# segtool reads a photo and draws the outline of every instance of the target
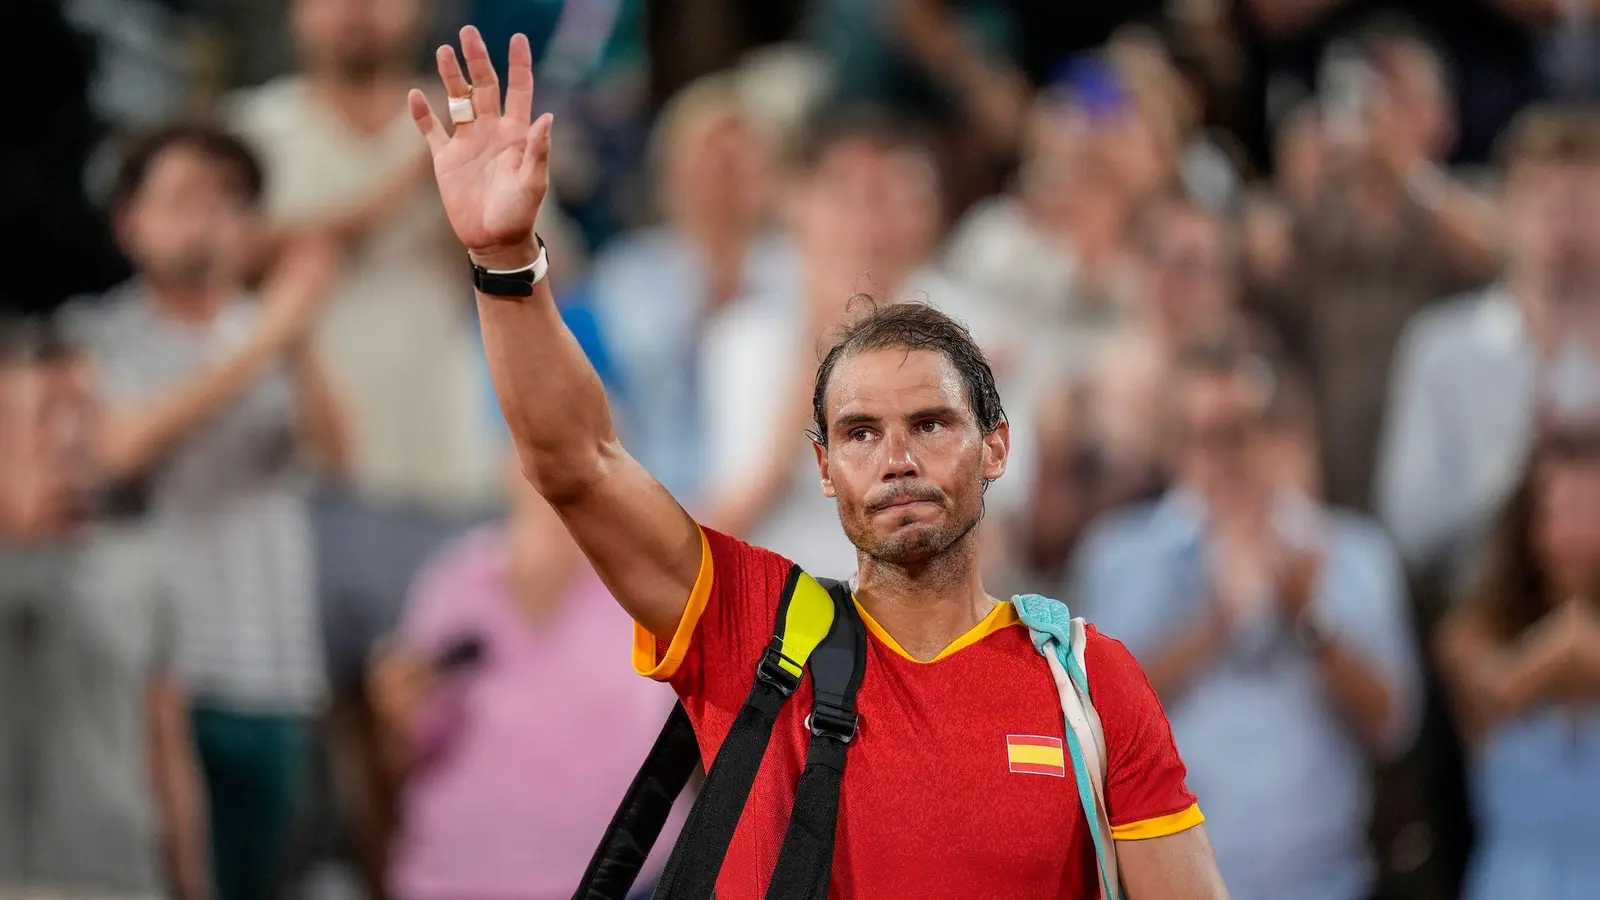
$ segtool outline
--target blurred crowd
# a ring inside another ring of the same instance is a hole
[[[0,896],[70,900],[540,900],[568,895],[674,698],[628,669],[628,621],[515,466],[481,353],[465,258],[443,219],[426,150],[403,107],[413,85],[441,100],[430,49],[472,21],[500,54],[513,31],[534,40],[539,110],[556,110],[553,198],[540,217],[563,317],[603,377],[629,449],[706,525],[775,549],[821,576],[848,577],[855,557],[819,487],[808,433],[812,376],[831,329],[874,302],[928,302],[966,322],[992,362],[1013,433],[1012,467],[986,496],[983,555],[990,591],[1052,593],[1129,645],[1164,701],[1232,895],[1240,900],[1578,900],[1600,896],[1600,402],[1600,8],[1588,0],[657,0],[7,0],[0,29],[37,52],[5,55],[24,104],[0,164]]]

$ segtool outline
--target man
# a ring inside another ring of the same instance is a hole
[[[199,126],[172,126],[134,141],[117,173],[115,214],[119,238],[140,274],[105,297],[69,310],[66,321],[88,349],[109,409],[95,448],[98,469],[149,516],[178,604],[177,668],[194,701],[194,727],[210,795],[216,872],[222,900],[263,896],[270,887],[324,685],[309,515],[304,490],[305,462],[338,474],[347,455],[343,418],[308,336],[338,261],[333,249],[309,241],[293,246],[254,302],[241,286],[253,234],[258,227],[262,172],[247,146],[226,133]]]
[[[641,462],[669,489],[692,505],[697,502],[706,477],[717,470],[708,455],[716,446],[704,435],[695,440],[705,386],[697,382],[695,357],[707,324],[738,298],[752,294],[765,295],[794,280],[790,243],[771,230],[773,183],[768,140],[733,75],[716,74],[691,84],[675,95],[658,118],[652,138],[653,167],[663,222],[613,239],[594,262],[591,287],[595,312],[620,364],[623,426]]]
[[[1427,43],[1383,29],[1373,33],[1348,60],[1348,91],[1330,73],[1323,88],[1321,178],[1312,206],[1299,211],[1298,231],[1282,285],[1274,292],[1287,305],[1268,311],[1290,345],[1305,353],[1304,366],[1315,383],[1318,423],[1328,499],[1362,512],[1370,508],[1376,447],[1393,352],[1407,319],[1439,298],[1489,280],[1499,252],[1499,223],[1493,206],[1436,165],[1453,136],[1446,64]]]
[[[1075,599],[1098,626],[1123,636],[1165,701],[1195,783],[1203,785],[1219,863],[1235,896],[1244,900],[1364,900],[1372,894],[1377,869],[1365,842],[1372,800],[1367,758],[1393,758],[1410,746],[1420,715],[1420,686],[1398,559],[1372,522],[1326,509],[1311,498],[1316,475],[1308,399],[1286,378],[1235,345],[1222,341],[1187,353],[1173,390],[1180,446],[1177,485],[1161,500],[1102,518],[1081,548]]]
[[[818,112],[806,125],[798,144],[786,217],[798,254],[798,269],[733,301],[707,320],[698,342],[709,495],[703,508],[690,505],[703,524],[779,552],[810,571],[851,572],[856,550],[836,528],[832,502],[815,491],[815,459],[798,438],[810,426],[812,383],[818,354],[833,327],[855,314],[848,301],[859,290],[881,301],[932,297],[971,328],[991,362],[1007,349],[1008,323],[935,268],[931,257],[943,218],[941,192],[933,151],[912,123],[869,107]],[[1023,479],[1013,456],[1009,483],[988,497],[991,504],[1005,505]]]
[[[187,720],[186,699],[174,668],[175,608],[144,530],[127,521],[90,520],[92,466],[87,456],[98,417],[81,354],[48,329],[11,329],[0,327],[0,423],[0,618],[0,720],[5,723],[0,752],[0,895],[19,890],[30,896],[205,899],[211,897],[201,787]]]
[[[840,897],[1086,897],[1096,892],[1092,842],[1069,779],[1008,771],[1007,735],[1063,735],[1059,695],[1010,604],[990,598],[977,578],[973,532],[982,516],[984,486],[1005,472],[1010,439],[988,365],[963,329],[928,307],[896,303],[852,327],[819,371],[815,406],[821,488],[837,500],[841,522],[860,552],[856,602],[872,635],[858,701],[863,724],[844,783],[830,893]],[[436,54],[458,129],[449,136],[418,90],[409,95],[411,110],[430,147],[445,209],[479,271],[479,310],[490,363],[525,475],[555,510],[636,625],[636,666],[672,684],[684,701],[707,759],[716,753],[751,682],[791,563],[777,555],[700,527],[617,442],[601,384],[561,324],[531,230],[548,184],[551,117],[532,122],[531,50],[520,34],[511,43],[506,112],[482,37],[471,27],[462,30],[470,86],[451,47]],[[1129,898],[1224,898],[1196,805],[1155,696],[1121,645],[1095,635],[1087,659],[1108,745],[1107,808],[1120,838],[1115,847]],[[808,681],[783,712],[717,886],[723,900],[761,897],[785,828],[805,752]]]
[[[346,251],[315,335],[334,383],[348,405],[354,439],[350,481],[362,502],[382,510],[417,510],[446,517],[479,510],[498,494],[498,462],[503,450],[483,403],[476,345],[459,285],[459,263],[428,175],[428,159],[419,149],[399,100],[413,76],[416,47],[422,26],[420,0],[295,0],[288,4],[289,23],[302,69],[232,97],[230,123],[260,155],[267,174],[265,210],[278,234],[320,229],[342,243]],[[341,569],[354,563],[332,559]]]
[[[1535,107],[1520,115],[1502,142],[1503,206],[1508,242],[1507,269],[1497,283],[1417,316],[1408,325],[1400,345],[1375,487],[1376,506],[1408,563],[1418,571],[1439,571],[1453,579],[1463,576],[1491,518],[1516,481],[1533,434],[1544,388],[1558,387],[1570,356],[1584,353],[1584,320],[1600,317],[1600,301],[1572,270],[1585,254],[1585,228],[1594,229],[1592,206],[1600,195],[1600,115],[1593,109],[1565,110]]]
[[[1183,196],[1154,201],[1136,219],[1132,229],[1130,314],[1127,331],[1106,340],[1086,371],[1064,384],[1058,401],[1040,418],[1038,484],[1027,510],[1026,561],[1039,578],[1058,579],[1087,526],[1103,511],[1160,494],[1169,480],[1164,457],[1165,391],[1182,349],[1231,326],[1238,317],[1238,237],[1227,220]]]

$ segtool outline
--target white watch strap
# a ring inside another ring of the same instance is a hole
[[[533,275],[532,283],[536,284],[543,280],[548,271],[548,260],[547,251],[541,242],[539,253],[533,262],[526,266],[512,269],[484,269],[488,274],[500,275],[517,274],[531,271]]]

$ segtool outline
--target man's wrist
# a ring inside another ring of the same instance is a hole
[[[533,264],[539,256],[540,248],[531,235],[526,242],[508,246],[469,249],[469,257],[473,263],[491,271],[514,271],[527,268]]]
[[[1321,656],[1334,645],[1335,633],[1322,616],[1317,613],[1314,606],[1308,604],[1292,621],[1291,626],[1295,640],[1304,651],[1314,656]]]

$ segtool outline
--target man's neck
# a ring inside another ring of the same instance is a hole
[[[999,602],[984,590],[977,565],[974,535],[970,534],[944,553],[920,567],[910,568],[883,563],[861,555],[856,599],[870,616],[913,658],[927,663],[984,619]]]
[[[1507,279],[1507,286],[1522,317],[1524,327],[1538,354],[1543,357],[1551,355],[1559,344],[1562,337],[1550,293],[1541,280],[1524,273],[1513,272]]]
[[[307,79],[316,95],[338,115],[339,119],[357,131],[369,134],[381,132],[401,113],[407,80],[398,70],[384,69],[373,74],[371,78],[353,79],[332,71],[308,73]]]
[[[146,286],[152,305],[164,317],[192,326],[207,326],[213,321],[236,291],[214,285],[194,286],[167,284],[155,279],[147,279]]]
[[[704,254],[707,261],[713,308],[721,307],[735,298],[743,287],[744,266],[754,230],[734,222],[687,222],[684,230]]]

